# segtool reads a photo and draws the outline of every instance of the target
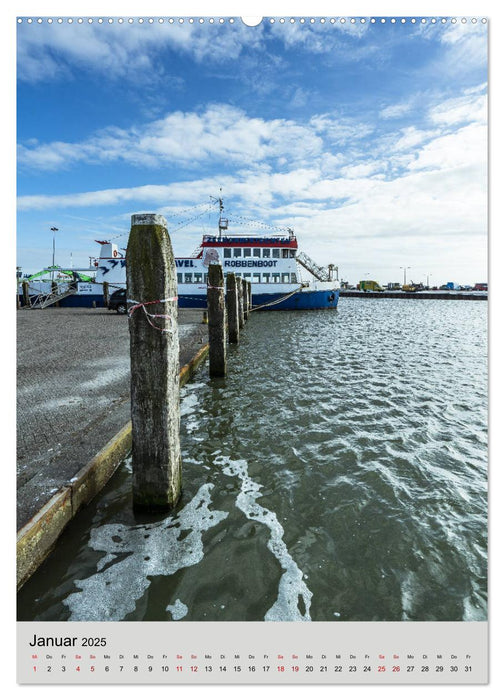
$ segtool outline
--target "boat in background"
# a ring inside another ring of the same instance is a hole
[[[317,309],[336,308],[339,300],[339,283],[337,279],[337,267],[330,265],[323,267],[318,265],[308,256],[298,250],[298,242],[292,229],[286,228],[284,233],[272,235],[227,235],[229,220],[222,217],[223,205],[221,197],[218,201],[220,212],[217,235],[204,235],[201,243],[191,257],[175,257],[179,307],[205,308],[209,264],[220,264],[225,275],[231,272],[251,282],[252,305],[256,310]],[[107,281],[110,293],[126,286],[126,257],[114,242],[104,240],[96,242],[101,246],[99,256],[92,261],[92,267],[86,270],[87,279],[82,279],[76,270],[72,280],[58,280],[56,289],[54,280],[29,278],[29,293],[34,306],[47,306],[58,301],[61,306],[104,306],[103,285]],[[310,281],[302,281],[301,266],[313,277]],[[18,291],[22,298],[22,288]],[[42,300],[45,293],[47,298]]]

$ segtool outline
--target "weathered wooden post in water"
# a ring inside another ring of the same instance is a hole
[[[236,284],[238,293],[238,305],[239,327],[241,330],[244,326],[244,299],[242,278],[237,276],[236,280]]]
[[[243,308],[243,313],[244,321],[248,321],[248,296],[247,281],[243,277],[241,281],[242,282],[242,286]]]
[[[22,285],[23,295],[23,306],[26,307],[30,307],[31,305],[29,293],[29,284],[27,281],[23,281]]]
[[[103,294],[104,308],[108,308],[110,296],[109,295],[109,284],[106,280],[103,283]]]
[[[177,283],[175,263],[165,217],[155,214],[139,214],[132,216],[126,259],[128,312],[130,337],[133,498],[133,508],[153,511],[169,509],[177,503],[181,490],[180,415],[179,402],[179,357]]]
[[[239,305],[237,284],[237,280],[234,273],[228,273],[226,277],[226,303],[228,319],[228,327],[229,343],[239,343]]]
[[[249,281],[247,281],[247,300],[248,312],[250,316],[250,314],[252,310],[252,283]]]
[[[210,377],[226,377],[227,361],[227,350],[226,343],[227,327],[226,310],[224,288],[224,278],[221,265],[213,264],[209,264],[208,269],[207,303],[208,309],[209,347],[209,371]]]

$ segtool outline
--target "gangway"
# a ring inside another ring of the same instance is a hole
[[[333,271],[336,270],[336,279],[338,279],[338,267],[332,264],[328,265],[326,268],[319,265],[304,252],[299,252],[296,259],[301,265],[317,279],[320,281],[333,281]]]
[[[42,309],[52,305],[69,296],[75,294],[77,290],[75,287],[70,286],[65,289],[58,288],[54,291],[48,294],[44,294],[36,290],[36,295],[29,308],[34,309]],[[34,290],[29,287],[29,292]]]

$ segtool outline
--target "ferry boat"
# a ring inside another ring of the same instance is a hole
[[[333,264],[322,268],[298,249],[298,242],[292,229],[285,229],[285,234],[259,236],[252,234],[231,235],[227,234],[228,220],[222,217],[223,204],[219,198],[220,210],[218,235],[204,235],[201,243],[191,257],[175,257],[177,275],[179,307],[206,308],[208,265],[221,263],[224,275],[231,272],[250,281],[252,292],[252,307],[257,310],[314,309],[336,308],[339,300],[339,284],[334,274],[337,269]],[[29,278],[29,293],[33,306],[47,306],[58,301],[61,306],[103,306],[103,283],[108,281],[110,293],[126,286],[126,256],[113,241],[97,241],[101,247],[99,256],[93,260],[91,268],[84,271],[74,271],[72,281],[59,281],[54,287],[54,280],[37,282],[33,277]],[[302,282],[300,265],[309,271],[313,279]],[[20,287],[19,291],[21,302],[23,292]],[[89,279],[91,272],[95,272],[93,278]]]

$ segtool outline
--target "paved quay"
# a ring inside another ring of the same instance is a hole
[[[43,310],[18,310],[17,315],[17,529],[21,528],[50,500],[52,496],[98,453],[130,419],[129,331],[127,317],[101,308],[50,308]],[[203,309],[179,309],[180,366],[187,364],[208,341],[208,327],[202,323]]]

